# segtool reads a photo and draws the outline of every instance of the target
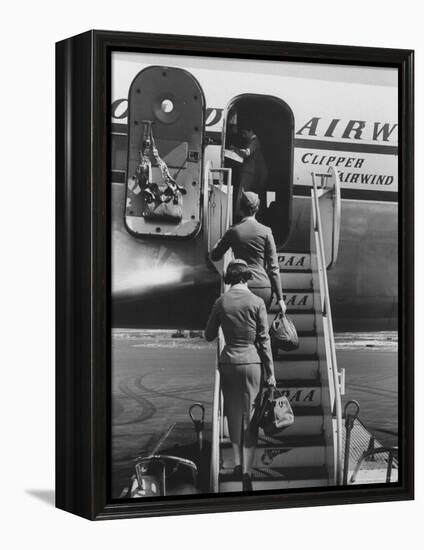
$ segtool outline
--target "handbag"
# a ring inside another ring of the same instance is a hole
[[[155,222],[162,222],[179,224],[183,220],[182,198],[187,192],[185,188],[180,185],[178,185],[170,173],[167,165],[162,159],[156,146],[150,121],[145,121],[143,142],[140,163],[137,168],[135,177],[141,190],[141,196],[143,200],[142,215],[147,220]],[[152,182],[152,163],[150,159],[151,155],[153,156],[161,174],[159,182]]]
[[[267,436],[274,436],[278,434],[286,428],[294,423],[294,414],[288,398],[279,391],[273,387],[268,387],[263,393],[258,418],[258,422],[259,426]]]
[[[269,333],[271,340],[272,349],[281,349],[285,351],[292,351],[298,349],[299,345],[299,341],[296,329],[293,323],[289,317],[281,312],[279,312],[274,319],[271,325]]]

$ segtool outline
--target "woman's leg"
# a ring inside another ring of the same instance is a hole
[[[229,364],[224,366],[220,366],[221,380],[221,384],[224,400],[224,413],[227,419],[227,423],[230,441],[231,440],[234,457],[234,467],[238,469],[241,475],[242,449],[242,432],[241,427],[242,401],[241,386],[243,378],[243,365],[233,365]]]
[[[244,418],[244,422],[242,454],[242,458],[243,474],[247,474],[251,477],[258,436],[258,427],[256,411],[258,404],[261,387],[261,380],[262,376],[261,367],[259,364],[246,365],[245,390],[245,395],[247,400],[245,404]]]
[[[234,454],[234,460],[235,466],[240,466],[241,464],[241,448],[239,444],[237,443],[232,443],[233,450]]]
[[[226,365],[220,368],[222,386],[224,397],[224,410],[227,417],[229,433],[234,455],[234,467],[243,466],[243,473],[251,473],[257,442],[258,429],[254,415],[257,399],[261,386],[261,364],[241,364],[239,365]]]
[[[243,451],[243,473],[247,473],[251,476],[253,462],[255,454],[256,448],[257,447],[244,447],[242,453]]]

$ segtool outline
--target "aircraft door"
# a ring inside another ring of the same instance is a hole
[[[136,76],[130,87],[128,105],[128,158],[125,220],[128,231],[137,236],[169,236],[182,238],[193,236],[199,231],[201,222],[201,204],[205,102],[203,91],[196,79],[187,71],[177,68],[152,66],[144,69]]]
[[[238,206],[242,190],[256,192],[262,201],[257,217],[258,221],[271,227],[278,249],[283,246],[289,235],[291,220],[293,185],[294,119],[293,113],[287,103],[275,96],[247,93],[233,98],[227,108],[222,135],[222,165],[232,169],[233,191],[233,218],[236,222],[240,217]]]

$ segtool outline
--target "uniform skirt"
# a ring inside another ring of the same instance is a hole
[[[246,447],[256,447],[258,434],[258,426],[254,417],[255,409],[260,398],[260,394],[262,379],[261,375],[262,371],[260,364],[247,363],[249,364],[220,364],[221,383],[224,399],[224,413],[228,421],[229,435],[232,443]]]
[[[249,284],[248,283],[248,287],[251,292],[257,296],[263,299],[264,303],[268,312],[270,308],[272,300],[272,291],[270,286],[262,287],[249,286]]]

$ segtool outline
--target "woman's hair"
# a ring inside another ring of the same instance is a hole
[[[234,285],[240,283],[245,283],[252,278],[252,273],[246,263],[242,260],[235,260],[228,265],[224,278],[225,284]]]
[[[260,205],[260,201],[259,197],[255,194],[255,199],[252,198],[253,193],[242,193],[241,196],[239,205],[242,212],[248,216],[253,216],[258,212]]]

